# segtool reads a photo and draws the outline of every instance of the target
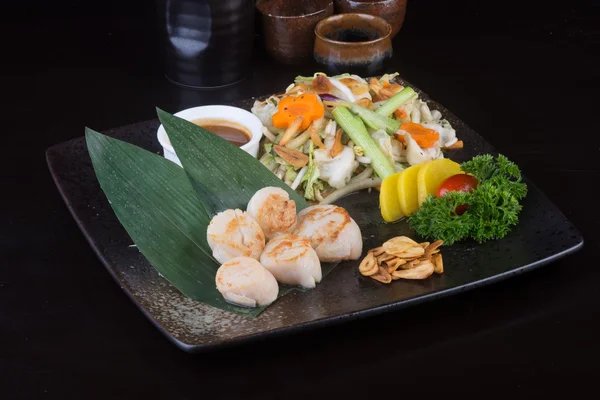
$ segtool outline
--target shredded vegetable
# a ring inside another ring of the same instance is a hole
[[[371,164],[374,170],[380,178],[384,178],[396,172],[388,159],[383,153],[369,134],[365,126],[360,118],[356,117],[345,107],[338,107],[332,111],[335,120],[355,143],[361,147],[364,151],[365,155],[371,159]]]
[[[304,145],[310,138],[310,133],[308,129],[301,134],[292,139],[286,144],[284,145],[288,148],[293,149],[298,149]]]
[[[394,134],[400,127],[400,122],[389,118],[368,109],[362,107],[356,104],[351,104],[350,107],[353,112],[358,115],[369,128],[376,130],[382,129],[390,134]]]
[[[395,110],[396,110],[407,102],[412,98],[416,96],[415,92],[411,87],[406,87],[400,91],[390,98],[375,111],[379,114],[387,117],[393,114]]]
[[[264,139],[259,158],[262,164],[308,200],[314,202],[331,202],[355,191],[378,186],[379,180],[413,165],[445,157],[442,149],[448,152],[455,148],[462,148],[463,142],[458,139],[455,131],[439,110],[432,109],[429,104],[421,100],[416,92],[401,81],[394,81],[398,74],[386,74],[378,78],[365,79],[357,75],[343,74],[330,77],[320,71],[311,76],[298,76],[286,89],[284,94],[274,95],[262,101],[256,101],[251,110],[262,122]]]
[[[294,190],[296,190],[299,186],[302,180],[308,169],[308,166],[305,166],[298,172],[292,184],[291,183],[291,188]]]
[[[370,178],[366,179],[362,179],[358,181],[354,182],[351,181],[348,185],[329,194],[321,203],[324,204],[330,204],[335,201],[347,195],[355,192],[361,190],[378,187],[382,184],[382,179],[374,178]]]

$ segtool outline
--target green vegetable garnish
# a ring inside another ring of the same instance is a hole
[[[337,123],[350,138],[354,143],[363,149],[365,155],[371,159],[371,165],[379,177],[383,179],[396,172],[393,166],[374,140],[369,134],[363,122],[358,116],[354,116],[347,108],[339,106],[332,111],[332,115]]]
[[[417,94],[415,92],[411,87],[406,87],[400,91],[390,98],[376,110],[376,113],[383,116],[388,117],[394,113],[397,109],[406,103]]]
[[[499,239],[505,236],[518,221],[518,215],[522,208],[518,200],[511,191],[509,187],[502,184],[495,183],[490,180],[479,185],[472,196],[472,200],[466,213],[471,216],[472,231],[470,233],[473,238],[479,242],[482,242],[493,239]]]
[[[401,125],[400,122],[382,115],[353,103],[348,103],[350,109],[363,120],[364,124],[371,128],[375,130],[384,130],[391,135],[397,132]]]
[[[461,192],[450,192],[443,196],[436,198],[430,195],[419,210],[408,219],[408,223],[420,236],[436,240],[441,239],[447,245],[470,238],[480,242],[503,238],[518,221],[518,216],[522,208],[519,201],[527,195],[527,185],[521,181],[521,173],[517,165],[510,161],[505,156],[500,155],[495,159],[490,155],[481,155],[460,165],[464,172],[474,175],[480,182],[476,189],[469,193]],[[456,214],[456,209],[461,205],[468,205],[467,211],[461,215]]]
[[[511,193],[519,200],[525,197],[527,193],[527,186],[521,182],[521,173],[517,165],[512,162],[502,155],[499,155],[495,162],[492,155],[487,154],[474,157],[473,159],[461,164],[461,169],[465,172],[475,176],[481,182],[489,180],[496,183],[497,186],[504,185],[510,188]]]
[[[288,164],[286,166],[286,180],[289,180],[293,182],[293,181],[297,176],[297,172],[292,165]]]
[[[314,146],[312,142],[310,142],[309,153],[309,159],[308,168],[306,173],[302,179],[300,183],[304,183],[304,197],[308,200],[316,200],[316,190],[323,189],[323,183],[319,179],[320,173],[318,168],[314,162]]]

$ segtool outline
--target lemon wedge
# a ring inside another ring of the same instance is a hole
[[[418,207],[420,207],[430,194],[434,195],[442,182],[449,177],[454,175],[463,173],[460,168],[459,164],[449,159],[439,159],[421,164],[421,167],[418,171],[416,179],[417,189]]]
[[[380,200],[380,211],[385,222],[393,222],[401,219],[404,215],[400,207],[398,195],[398,180],[403,171],[401,171],[385,178],[381,184],[379,200]]]
[[[418,198],[418,187],[417,180],[419,172],[422,168],[431,161],[419,164],[410,167],[402,171],[398,179],[397,189],[399,202],[402,213],[406,216],[408,216],[417,211],[419,205]]]

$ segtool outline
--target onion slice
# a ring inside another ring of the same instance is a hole
[[[330,204],[339,199],[345,196],[350,194],[364,189],[376,187],[381,185],[382,180],[378,178],[371,178],[367,179],[362,179],[357,182],[350,181],[348,185],[340,189],[336,190],[327,196],[320,204]]]

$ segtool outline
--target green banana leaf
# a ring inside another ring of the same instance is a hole
[[[117,217],[140,251],[157,271],[187,297],[223,310],[253,317],[259,315],[265,308],[253,309],[238,307],[226,302],[216,288],[215,277],[219,264],[213,257],[206,240],[206,231],[210,220],[183,170],[177,165],[160,156],[135,146],[101,134],[86,128],[86,141],[96,175],[105,194]],[[282,287],[280,295],[286,294],[291,289]]]
[[[250,199],[259,190],[267,186],[280,187],[289,193],[290,199],[294,200],[298,211],[309,206],[307,201],[265,167],[254,157],[217,135],[193,123],[157,108],[157,114],[182,165],[208,214],[212,216],[219,212],[231,208],[237,208],[245,210]],[[324,278],[338,263],[322,263],[322,274]]]
[[[212,216],[224,210],[237,208],[245,210],[250,199],[258,190],[267,186],[281,187],[289,193],[291,199],[295,201],[298,211],[308,206],[306,200],[268,170],[254,157],[217,135],[195,124],[156,108],[159,118],[179,159],[193,186],[197,191],[208,214]]]
[[[256,159],[234,145],[195,124],[174,116],[161,110],[156,110],[184,169],[161,156],[86,128],[86,141],[96,175],[105,194],[117,217],[140,251],[157,271],[187,297],[220,309],[251,317],[259,315],[266,307],[250,309],[236,306],[226,302],[216,288],[215,277],[219,264],[212,256],[212,252],[206,240],[206,231],[212,216],[228,208],[239,208],[245,210],[248,202],[256,191],[266,186],[277,186],[287,190],[299,210],[309,205],[305,200],[269,171]],[[302,289],[280,285],[279,298],[294,290]],[[322,263],[323,277],[338,264],[334,263]]]

